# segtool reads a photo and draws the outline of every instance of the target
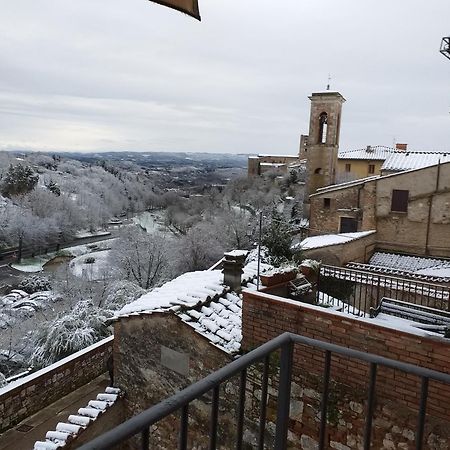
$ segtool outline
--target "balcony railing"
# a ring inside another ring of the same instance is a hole
[[[380,300],[385,297],[446,311],[450,311],[450,288],[445,285],[380,274],[362,270],[323,265],[322,264],[318,280],[318,294],[317,302],[321,303],[319,292],[323,292],[336,299],[344,304],[343,311],[353,315],[360,316],[369,315],[370,308],[378,307]]]
[[[140,447],[145,450],[150,449],[150,427],[175,412],[180,410],[180,421],[178,437],[178,450],[187,449],[189,429],[189,403],[212,391],[209,430],[209,450],[217,449],[218,444],[219,392],[221,384],[239,375],[239,392],[236,428],[236,449],[242,449],[244,429],[247,371],[253,365],[263,362],[264,366],[262,378],[257,449],[262,450],[265,445],[265,435],[270,357],[272,353],[281,350],[274,449],[279,450],[286,449],[287,444],[294,348],[295,343],[321,350],[325,353],[322,377],[322,390],[320,406],[320,422],[318,434],[318,450],[326,449],[327,410],[329,403],[331,359],[338,356],[352,359],[369,366],[369,376],[366,403],[363,448],[368,450],[371,445],[376,389],[377,371],[379,367],[385,367],[404,372],[420,379],[421,384],[418,407],[417,424],[415,434],[416,450],[423,449],[424,433],[429,381],[433,380],[450,385],[450,375],[424,368],[324,342],[289,333],[285,333],[240,357],[219,370],[123,423],[115,428],[81,447],[80,450],[92,450],[111,449],[135,436],[141,436]]]

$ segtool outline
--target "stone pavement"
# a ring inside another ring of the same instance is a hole
[[[29,417],[0,435],[0,450],[32,450],[37,440],[45,441],[45,435],[47,431],[54,430],[58,422],[66,421],[70,414],[75,414],[80,407],[85,407],[89,400],[95,399],[97,394],[103,392],[109,384],[109,379],[108,374],[103,374],[90,382],[43,409],[37,413]]]

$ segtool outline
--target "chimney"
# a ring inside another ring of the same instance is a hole
[[[407,150],[407,143],[396,143],[396,150],[405,151]]]
[[[244,250],[233,250],[235,251],[228,252],[224,254],[223,267],[222,273],[224,274],[224,284],[230,287],[234,291],[241,291],[241,276],[243,272],[244,263],[248,253],[248,251]]]

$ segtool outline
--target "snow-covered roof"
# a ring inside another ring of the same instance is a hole
[[[284,154],[285,155],[275,154],[259,154],[258,157],[261,158],[268,157],[277,158],[286,158],[299,159],[298,156],[299,155],[291,155],[293,154],[288,155]]]
[[[366,148],[353,150],[348,150],[340,151],[338,155],[338,159],[346,159],[369,160],[385,160],[389,155],[399,151],[394,148],[383,146],[367,146]]]
[[[438,164],[439,160],[442,163],[450,161],[450,153],[424,152],[404,152],[396,152],[389,155],[384,162],[381,168],[382,171],[402,171],[430,166]]]
[[[242,299],[223,284],[223,274],[219,269],[186,273],[143,296],[134,302],[123,307],[118,313],[118,318],[139,314],[150,314],[156,312],[171,311],[198,333],[206,338],[214,345],[231,354],[239,350],[242,337],[241,331],[242,325]],[[257,261],[251,261],[243,268],[242,282],[249,289],[256,289],[256,285],[252,283],[257,274]],[[264,271],[271,268],[269,264],[261,263],[260,271]]]
[[[178,306],[192,307],[216,296],[222,295],[227,289],[223,282],[223,275],[220,270],[214,270],[210,271],[198,271],[186,273],[166,283],[162,286],[154,289],[133,302],[126,305],[116,314],[120,317],[138,313],[169,309]]]
[[[285,166],[287,164],[283,163],[274,163],[264,162],[259,164],[262,166],[271,167],[276,167],[276,168]]]
[[[242,338],[242,301],[240,297],[233,293],[228,293],[214,301],[212,301],[206,306],[201,306],[177,313],[181,320],[193,328],[200,334],[206,337],[210,342],[226,351],[230,353],[235,353],[240,349],[240,345]]]
[[[303,250],[313,249],[335,245],[344,244],[364,237],[375,233],[375,230],[371,230],[367,231],[349,233],[331,234],[316,236],[309,237],[300,242],[297,247]]]
[[[355,180],[338,184],[332,185],[317,189],[316,193],[309,195],[312,197],[325,194],[326,193],[338,190],[347,188],[353,186],[357,186],[371,181],[386,180],[384,179],[400,176],[407,174],[411,174],[423,170],[428,166],[423,167],[414,168],[393,173],[381,176],[373,176]],[[450,160],[446,161],[441,161],[441,164],[450,164]]]
[[[427,258],[418,256],[381,252],[375,252],[367,264],[349,262],[348,266],[352,268],[391,275],[398,276],[405,276],[416,279],[435,282],[450,282],[450,260],[437,258]]]
[[[323,194],[330,191],[333,191],[363,184],[367,182],[375,180],[381,178],[379,175],[374,175],[376,176],[372,176],[355,180],[345,182],[337,184],[331,185],[317,189],[316,193],[310,195],[310,197]]]

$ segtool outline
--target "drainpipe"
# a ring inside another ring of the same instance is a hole
[[[361,210],[361,192],[364,188],[365,186],[364,182],[362,186],[358,188],[357,200],[358,218],[358,224],[360,221],[360,225],[362,226],[358,226],[359,231],[360,230],[362,229],[363,213]]]
[[[437,174],[435,188],[434,192],[430,195],[429,200],[429,204],[427,222],[426,236],[425,247],[425,255],[429,255],[428,244],[429,246],[429,238],[430,232],[431,218],[432,208],[434,196],[438,191],[439,187],[440,173],[440,158],[438,161],[437,170]]]

